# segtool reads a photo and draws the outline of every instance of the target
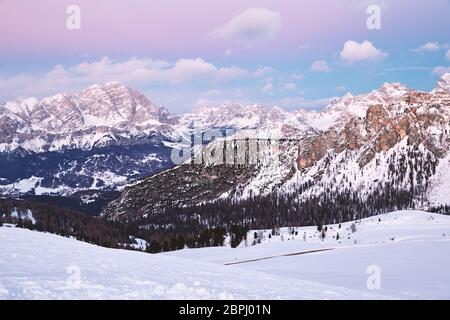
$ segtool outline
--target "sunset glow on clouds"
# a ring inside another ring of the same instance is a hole
[[[438,0],[426,4],[421,1],[385,1],[323,0],[305,3],[289,1],[216,1],[194,0],[150,1],[86,0],[74,1],[38,0],[1,0],[0,5],[0,103],[21,96],[41,97],[63,91],[78,91],[91,84],[118,81],[142,91],[156,103],[164,105],[174,112],[190,110],[197,103],[219,103],[224,101],[257,102],[270,106],[277,105],[290,109],[301,107],[320,108],[332,97],[343,94],[343,88],[354,93],[369,91],[385,82],[396,81],[423,90],[430,90],[436,82],[438,75],[448,71],[450,66],[450,1]],[[81,30],[68,30],[66,26],[67,7],[72,4],[78,5],[81,12]],[[367,29],[367,7],[373,4],[381,8],[381,30]]]

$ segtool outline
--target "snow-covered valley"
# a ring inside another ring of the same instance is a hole
[[[245,242],[235,249],[220,247],[197,249],[187,249],[155,255],[137,252],[99,247],[59,236],[16,228],[0,227],[0,299],[279,299],[450,299],[450,276],[448,272],[450,241],[450,217],[418,211],[399,211],[358,221],[326,226],[326,232],[320,233],[316,227],[283,228],[278,230],[250,231]]]

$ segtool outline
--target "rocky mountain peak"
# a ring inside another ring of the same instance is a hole
[[[204,127],[225,127],[244,128],[257,127],[266,116],[268,112],[267,109],[260,105],[255,104],[251,105],[246,105],[235,103],[226,103],[219,105],[208,105],[204,104],[196,107],[192,112],[182,115],[181,122],[189,126]]]
[[[333,99],[325,109],[323,114],[335,118],[338,123],[340,122],[347,121],[349,117],[355,116],[358,117],[364,117],[369,107],[376,105],[388,105],[398,103],[406,98],[411,91],[408,87],[400,83],[385,83],[378,89],[366,94],[355,95],[348,93],[342,97]]]
[[[135,125],[144,126],[152,124],[156,124],[161,120],[160,117],[163,112],[161,108],[153,104],[141,93],[116,82],[110,82],[103,85],[94,85],[81,92],[79,96],[79,107],[84,116],[85,124],[96,126],[124,126]]]
[[[240,131],[243,134],[251,134],[253,138],[284,138],[283,155],[287,157],[285,170],[268,167],[267,179],[271,181],[285,181],[295,166],[302,171],[314,170],[315,166],[330,154],[334,156],[347,153],[354,156],[355,169],[358,164],[362,170],[378,156],[388,153],[405,141],[409,144],[426,148],[437,159],[442,157],[449,148],[450,93],[447,90],[450,76],[446,75],[439,82],[436,94],[411,90],[399,83],[384,83],[379,89],[366,94],[354,95],[350,93],[333,100],[324,111],[307,111],[307,110],[286,111],[277,107],[270,109],[258,104],[225,103],[221,105],[202,105],[179,118],[170,114],[164,109],[152,103],[143,94],[116,82],[90,86],[78,94],[62,93],[40,100],[32,98],[9,102],[0,108],[0,152],[6,154],[17,150],[40,165],[40,155],[32,155],[38,153],[79,149],[87,155],[79,158],[75,168],[65,157],[54,162],[57,165],[51,174],[39,172],[21,176],[28,185],[37,185],[37,176],[45,180],[38,185],[43,188],[56,188],[62,185],[79,188],[72,184],[72,176],[83,177],[83,187],[100,186],[110,180],[112,185],[170,166],[170,146],[173,146],[172,138],[179,134],[188,134],[192,127],[249,129]],[[53,178],[61,164],[68,173],[60,185],[53,185]],[[85,164],[93,174],[100,174],[97,185],[94,178],[90,180],[86,176]],[[124,147],[123,156],[114,157],[110,148]],[[105,148],[105,153],[88,156],[94,147]],[[17,177],[4,172],[12,189]],[[152,146],[151,152],[139,145]],[[274,172],[279,175],[277,179],[273,179]],[[112,175],[113,171],[121,177]]]
[[[113,132],[122,132],[126,135],[151,131],[167,132],[169,127],[178,124],[178,118],[168,113],[166,109],[152,103],[141,93],[117,82],[111,82],[101,85],[97,84],[89,86],[78,94],[64,92],[40,100],[31,98],[8,102],[0,108],[0,125],[3,129],[4,134],[0,136],[0,145],[5,150],[13,150],[19,146],[24,146],[31,151],[40,152],[49,148],[58,150],[67,146],[91,146],[99,139]]]
[[[445,73],[440,79],[437,83],[437,85],[434,91],[433,91],[434,93],[441,92],[450,93],[450,73]]]
[[[384,83],[380,88],[378,91],[383,94],[387,97],[396,98],[394,97],[399,97],[403,96],[410,91],[408,87],[405,85],[401,83]]]

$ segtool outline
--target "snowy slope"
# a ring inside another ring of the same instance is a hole
[[[418,211],[399,211],[366,219],[355,222],[356,232],[351,231],[352,222],[329,226],[324,241],[315,227],[283,228],[276,231],[278,235],[268,237],[272,230],[255,231],[262,243],[254,245],[254,231],[249,232],[247,240],[239,249],[221,248],[189,249],[164,254],[223,264],[231,264],[250,270],[300,279],[304,279],[374,293],[367,289],[367,267],[378,266],[381,273],[381,289],[374,292],[406,299],[450,299],[450,276],[448,272],[450,243],[450,217]],[[336,240],[336,233],[339,233],[340,239]],[[325,250],[312,253],[308,251]]]
[[[375,293],[368,293],[296,279],[286,276],[281,276],[196,260],[170,256],[158,255],[121,250],[108,249],[53,235],[14,228],[0,227],[0,299],[365,299],[373,299],[384,297]]]
[[[437,205],[439,204],[450,205],[450,153],[448,153],[446,157],[442,159],[437,168],[436,169],[436,173],[431,182],[431,187],[429,192],[430,202],[433,204]]]
[[[450,91],[450,74],[445,74],[439,81],[435,90],[429,93],[417,91],[398,83],[385,83],[378,89],[366,94],[357,95],[347,94],[330,102],[326,108],[319,112],[300,109],[288,112],[277,107],[267,108],[257,104],[248,105],[227,103],[217,106],[203,105],[182,116],[171,115],[165,108],[156,105],[139,92],[115,82],[90,86],[78,94],[62,93],[39,100],[31,98],[8,102],[0,106],[0,131],[5,133],[0,138],[0,192],[4,194],[32,193],[61,194],[92,188],[115,189],[127,182],[150,175],[174,165],[170,158],[170,147],[179,146],[179,137],[190,138],[190,128],[227,128],[246,129],[250,138],[281,138],[300,141],[328,132],[328,139],[336,129],[341,142],[343,134],[362,134],[353,140],[365,142],[365,148],[360,150],[367,155],[376,139],[364,141],[364,135],[375,130],[363,130],[364,120],[370,107],[382,106],[388,118],[398,117],[410,109],[414,109],[410,118],[400,119],[387,128],[392,131],[397,128],[402,136],[412,128],[421,137],[425,136],[434,149],[448,146]],[[258,189],[269,192],[274,186],[284,183],[296,159],[290,155],[306,148],[299,144],[293,146],[288,153],[291,161],[286,161],[283,168],[277,170],[273,164],[262,168],[258,177],[243,192],[244,197]],[[392,141],[391,136],[382,137],[381,144]],[[433,124],[422,133],[423,122]],[[385,115],[381,113],[374,116],[376,120]],[[53,167],[44,170],[40,169],[48,165]],[[350,123],[358,126],[345,128]],[[334,145],[327,149],[337,149]]]
[[[90,299],[369,299],[390,298],[413,299],[450,299],[450,276],[448,272],[450,241],[450,217],[418,211],[399,211],[354,222],[357,231],[352,232],[352,222],[329,226],[324,241],[320,237],[316,227],[282,228],[269,238],[270,230],[256,231],[262,243],[252,246],[254,231],[249,232],[247,242],[236,249],[224,248],[187,249],[168,253],[153,255],[131,251],[108,249],[53,235],[14,228],[0,227],[0,299]],[[380,290],[367,289],[368,269],[375,267],[380,269]],[[74,281],[78,269],[80,282]],[[338,232],[341,239],[335,240]]]

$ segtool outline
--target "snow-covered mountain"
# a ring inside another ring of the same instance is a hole
[[[4,193],[70,193],[79,189],[116,188],[132,179],[144,176],[171,166],[169,162],[170,148],[165,144],[178,122],[178,117],[170,114],[163,108],[152,104],[145,96],[138,92],[115,82],[102,85],[93,85],[76,95],[67,93],[60,94],[40,100],[32,98],[9,102],[0,107],[0,190]]]
[[[279,148],[262,161],[232,170],[225,163],[210,166],[186,164],[146,179],[125,190],[120,198],[109,205],[102,214],[112,217],[143,215],[148,216],[158,215],[158,208],[168,201],[177,205],[189,206],[231,199],[235,202],[250,201],[255,197],[269,197],[275,193],[279,199],[287,197],[299,205],[305,202],[317,201],[323,205],[338,198],[344,201],[357,201],[359,206],[366,206],[366,215],[373,210],[403,208],[441,209],[450,203],[449,193],[442,191],[450,189],[449,180],[445,178],[450,168],[448,158],[450,147],[450,93],[447,89],[450,82],[450,75],[444,75],[439,82],[437,88],[429,93],[409,89],[400,84],[385,84],[378,90],[358,96],[347,95],[331,102],[329,106],[321,112],[296,111],[289,113],[277,110],[265,111],[259,106],[252,106],[249,112],[242,113],[237,106],[228,106],[223,118],[232,120],[229,116],[240,111],[250,126],[272,129],[272,123],[279,125],[294,118],[299,128],[309,128],[296,131],[296,135],[279,135]],[[201,123],[214,123],[223,119],[219,109],[200,108],[203,112],[197,111],[195,120]],[[271,113],[280,113],[279,121],[269,121]],[[214,143],[204,148],[205,153],[214,148]],[[176,183],[180,179],[190,181],[187,185]],[[261,138],[260,131],[256,129],[256,135],[249,138]],[[215,177],[217,184],[207,177]],[[226,120],[219,125],[227,125]],[[369,205],[368,199],[374,202]]]
[[[307,167],[310,174],[309,165],[320,162],[330,150],[338,154],[345,150],[354,152],[358,163],[370,162],[374,155],[398,147],[401,139],[416,139],[415,144],[421,144],[425,139],[426,149],[439,159],[443,158],[448,150],[446,139],[450,81],[450,75],[446,74],[439,81],[436,88],[430,93],[413,90],[399,83],[385,84],[370,93],[355,96],[350,94],[334,99],[322,112],[300,110],[288,112],[276,107],[269,109],[259,105],[226,104],[218,106],[203,105],[182,116],[173,115],[163,108],[155,105],[139,92],[115,82],[92,86],[77,94],[64,93],[39,100],[32,98],[8,102],[0,107],[0,189],[3,194],[20,193],[46,194],[51,193],[65,194],[84,189],[116,189],[135,180],[174,166],[170,158],[172,147],[176,147],[180,136],[189,141],[191,129],[230,128],[241,130],[235,137],[249,135],[253,138],[292,140],[283,142],[281,158],[261,164],[255,172],[259,177],[239,186],[243,195],[268,192],[283,185],[293,185],[292,178],[303,180],[298,173]],[[291,169],[299,164],[299,171]],[[386,128],[387,121],[391,127]]]
[[[447,73],[443,75],[439,81],[438,80],[437,86],[432,92],[432,94],[437,95],[444,95],[448,94],[449,91],[450,93],[450,73]]]
[[[289,137],[294,138],[305,134],[315,132],[316,126],[312,123],[302,114],[298,112],[288,112],[278,107],[268,109],[261,105],[247,105],[226,103],[218,106],[204,105],[197,107],[191,112],[186,114],[181,117],[180,122],[187,127],[204,129],[213,128],[227,128],[252,130],[254,136],[263,137]]]
[[[164,108],[154,105],[142,94],[116,82],[112,82],[104,85],[92,85],[77,95],[66,93],[59,94],[40,100],[32,98],[8,102],[0,108],[0,125],[3,133],[0,139],[0,151],[12,151],[19,147],[31,152],[57,151],[67,147],[74,148],[91,148],[96,145],[106,144],[115,139],[115,135],[124,136],[139,135],[153,131],[164,132],[168,126],[177,124],[178,118],[168,113]]]
[[[11,209],[0,214],[6,226],[14,224],[43,231],[56,232],[113,248],[119,245],[155,253],[172,251],[187,247],[196,249],[178,251],[171,256],[155,255],[94,247],[77,241],[0,226],[0,243],[17,243],[1,249],[12,259],[0,264],[0,271],[13,280],[0,283],[0,298],[98,297],[103,298],[281,298],[448,298],[448,277],[443,263],[438,263],[448,250],[448,219],[437,214],[406,211],[373,217],[393,210],[418,209],[450,214],[450,76],[445,74],[431,92],[416,91],[399,84],[384,84],[380,89],[358,96],[349,95],[333,100],[321,113],[299,110],[288,112],[278,108],[268,109],[258,105],[203,106],[178,118],[148,102],[142,95],[118,84],[91,87],[79,94],[40,100],[29,99],[1,106],[1,137],[4,148],[0,154],[0,189],[3,194],[26,192],[41,194],[54,192],[65,193],[87,189],[122,190],[117,200],[96,190],[79,194],[85,205],[100,197],[105,204],[100,219],[71,212],[60,212],[62,206],[14,199],[2,200],[2,207]],[[240,142],[248,154],[254,141],[266,143],[267,148],[256,148],[257,161],[251,163],[249,153],[241,163],[232,165],[216,160],[200,164],[186,162],[175,167],[170,158],[172,148],[187,142],[193,128],[239,129],[234,135],[223,140],[219,138],[202,147],[195,156],[232,149],[233,161]],[[67,273],[56,270],[68,264],[67,252],[78,252],[77,260],[70,263],[87,271],[79,292],[65,287]],[[386,273],[389,283],[381,292],[367,291],[367,268],[374,265]],[[105,259],[113,262],[107,268],[116,275],[116,283],[97,270]],[[29,252],[29,243],[51,248],[38,258]],[[439,283],[424,275],[413,284],[408,270],[419,274],[439,274]],[[128,281],[131,273],[143,284],[138,288]],[[331,272],[327,266],[344,256]],[[29,279],[34,280],[36,291],[29,290]],[[170,275],[161,280],[161,270]],[[66,111],[57,115],[58,105]],[[186,137],[183,142],[176,141],[180,135]],[[61,263],[51,263],[56,255]],[[321,270],[315,276],[309,270]],[[55,267],[48,273],[48,265]]]

